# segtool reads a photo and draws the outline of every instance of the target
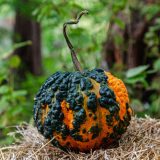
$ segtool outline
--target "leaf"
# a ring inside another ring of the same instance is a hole
[[[4,85],[0,87],[0,94],[5,94],[9,92],[10,91],[10,87],[6,85]]]
[[[27,93],[27,91],[25,90],[16,90],[18,91],[14,91],[12,94],[13,98],[25,96]]]
[[[0,107],[1,105],[0,110],[0,114],[8,109],[9,103],[5,98],[6,97],[4,97],[0,99]]]
[[[16,68],[20,65],[20,61],[21,62],[19,57],[16,55],[14,55],[14,56],[10,58],[9,62],[9,66],[12,68]]]
[[[144,85],[144,87],[148,87],[148,84],[146,80],[145,81],[146,75],[144,73],[140,75],[138,75],[136,76],[131,78],[125,79],[125,83],[131,84],[135,84],[139,82],[140,83]]]
[[[23,112],[23,108],[20,106],[14,108],[13,106],[11,110],[10,109],[10,114],[13,116],[15,116],[22,113]]]
[[[6,59],[12,55],[13,51],[17,49],[25,46],[32,45],[32,42],[30,41],[25,41],[23,42],[18,43],[14,44],[8,51],[5,52],[5,50],[1,56],[0,54],[0,60]]]
[[[148,65],[144,65],[142,66],[136,67],[128,70],[126,73],[126,77],[129,78],[134,77],[142,73],[147,70],[149,66]]]
[[[142,8],[142,14],[146,15],[147,19],[149,20],[153,18],[154,16],[160,12],[160,6],[156,4],[151,4],[153,5],[147,5]]]
[[[156,71],[160,71],[160,59],[159,59],[155,61],[154,64],[154,68]]]

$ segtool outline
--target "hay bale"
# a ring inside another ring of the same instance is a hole
[[[58,160],[56,159],[63,160],[104,160],[102,159],[109,160],[153,160],[160,160],[160,120],[156,119],[152,119],[148,117],[144,118],[139,118],[133,117],[130,125],[120,141],[119,140],[119,145],[115,148],[106,149],[106,150],[102,149],[98,150],[88,153],[82,153],[76,154],[78,153],[70,152],[66,153],[59,149],[51,146],[50,141],[45,140],[37,131],[37,129],[32,126],[22,127],[17,127],[16,133],[21,134],[22,136],[20,143],[5,147],[0,149],[0,156],[2,160],[11,160],[9,159],[16,160]]]

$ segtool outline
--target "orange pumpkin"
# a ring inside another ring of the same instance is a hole
[[[73,21],[65,23],[64,28],[64,34],[68,45],[71,50],[72,57],[75,67],[79,71],[71,72],[57,72],[47,79],[40,89],[35,98],[34,113],[34,120],[39,132],[41,132],[46,138],[50,139],[54,138],[52,141],[53,145],[65,150],[69,149],[73,150],[86,152],[92,149],[98,149],[102,147],[105,148],[114,142],[117,141],[126,130],[128,125],[131,118],[132,111],[129,105],[129,100],[127,91],[125,86],[123,82],[119,79],[113,76],[108,72],[106,72],[102,69],[94,69],[90,71],[88,70],[83,71],[81,68],[75,53],[66,33],[66,28],[67,24],[73,24],[77,23],[82,15],[86,13],[86,10],[78,16],[77,21]]]

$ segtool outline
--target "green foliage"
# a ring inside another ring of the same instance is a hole
[[[27,90],[23,89],[16,89],[15,83],[14,78],[15,80],[14,74],[14,70],[18,68],[21,62],[18,56],[16,55],[11,56],[11,50],[5,52],[1,54],[0,59],[0,105],[0,129],[3,129],[2,136],[8,129],[4,128],[8,125],[13,125],[17,123],[19,121],[24,121],[24,117],[29,117],[30,110],[26,105],[26,101],[27,101],[26,97],[27,93]],[[23,42],[18,44],[13,45],[12,49],[13,48],[16,48],[27,45],[29,43],[27,42]],[[6,142],[8,141],[10,142],[11,141],[10,137]]]
[[[152,79],[148,83],[147,79],[150,75],[151,74],[160,74],[159,63],[159,61],[160,59],[159,59],[155,61],[154,66],[152,70],[150,70],[148,65],[138,67],[128,70],[125,75],[126,75],[126,78],[124,80],[128,87],[129,94],[131,98],[131,104],[133,108],[139,116],[145,116],[143,115],[148,114],[151,116],[159,118],[160,112],[160,83],[159,85],[160,77],[158,75]],[[147,96],[147,93],[149,93],[147,97],[142,97],[140,93],[142,92],[145,91]],[[144,103],[142,100],[145,99]],[[137,95],[137,97],[134,96]],[[147,102],[146,100],[147,98]]]
[[[153,17],[157,15],[160,11],[160,5],[159,5],[156,3],[157,4],[147,5],[142,8],[142,12],[146,17],[148,20],[152,19]]]
[[[140,66],[135,68],[129,69],[126,73],[126,78],[125,82],[129,84],[133,85],[139,82],[143,83],[143,84],[146,88],[148,85],[146,80],[147,74],[146,70],[150,67],[147,65],[143,65],[145,66]]]
[[[89,9],[89,15],[83,17],[81,21],[78,25],[68,27],[68,33],[71,40],[75,48],[78,53],[79,58],[84,68],[91,68],[94,66],[100,66],[101,54],[96,54],[101,52],[102,48],[102,44],[106,37],[105,33],[106,31],[106,26],[110,19],[111,13],[108,11],[107,2],[104,1],[94,0],[94,4],[91,0],[87,1],[80,0],[74,1],[74,0],[67,2],[61,0],[57,2],[53,1],[46,1],[44,0],[41,6],[36,8],[33,13],[38,19],[42,23],[43,31],[43,36],[44,52],[49,55],[51,53],[60,59],[62,64],[66,64],[67,63],[66,70],[70,70],[73,68],[70,60],[70,56],[69,51],[65,42],[62,31],[63,23],[71,19],[74,19],[78,12],[84,9]],[[89,64],[85,59],[91,59]]]

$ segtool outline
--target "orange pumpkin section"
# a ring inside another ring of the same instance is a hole
[[[108,76],[108,86],[113,90],[116,97],[116,101],[118,102],[120,106],[120,110],[119,115],[121,120],[125,119],[123,118],[125,115],[127,111],[126,108],[126,103],[130,104],[129,103],[129,99],[127,90],[123,82],[119,79],[115,77],[110,73],[109,72],[105,72],[106,76]],[[130,114],[131,115],[132,115],[132,111],[129,107],[128,111]]]
[[[69,129],[73,129],[73,123],[72,125],[73,119],[73,112],[69,107],[69,105],[64,99],[61,104],[62,113],[64,114],[64,118],[63,122],[67,125]]]

